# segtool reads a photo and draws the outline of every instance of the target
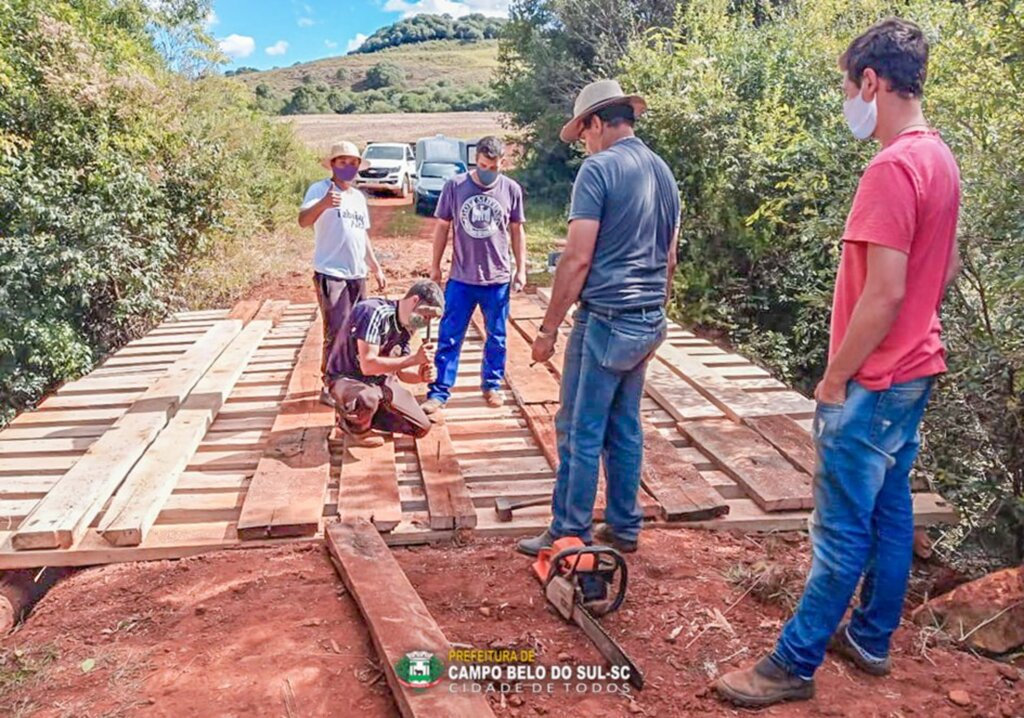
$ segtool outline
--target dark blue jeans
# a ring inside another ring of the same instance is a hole
[[[480,286],[449,280],[445,290],[445,310],[440,325],[438,343],[435,356],[437,380],[428,386],[428,397],[446,403],[449,399],[457,376],[461,349],[470,320],[477,306],[481,308],[486,330],[486,337],[481,375],[481,390],[499,390],[504,377],[506,361],[506,331],[510,302],[510,285],[506,283]]]
[[[582,308],[577,311],[565,355],[561,384],[560,408],[556,417],[559,465],[553,494],[551,532],[555,537],[576,536],[590,542],[593,510],[597,490],[599,462],[603,459],[607,478],[606,522],[620,539],[635,540],[641,530],[642,514],[637,502],[643,451],[643,434],[640,412],[647,362],[666,336],[667,324],[664,311],[660,308],[616,316]]]
[[[919,448],[919,428],[934,380],[930,377],[899,384],[883,391],[871,391],[851,380],[844,405],[818,404],[813,426],[819,462],[814,480],[814,507],[810,528],[813,557],[809,576],[797,611],[784,628],[771,658],[791,673],[809,679],[824,659],[827,644],[839,625],[862,577],[859,606],[853,613],[849,633],[855,644],[870,656],[882,660],[888,655],[891,636],[899,624],[912,561],[913,519],[909,474]]]

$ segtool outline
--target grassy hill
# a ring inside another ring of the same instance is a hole
[[[328,58],[284,68],[242,74],[234,76],[254,90],[260,84],[266,85],[277,95],[290,96],[299,86],[323,84],[330,88],[356,92],[366,89],[366,74],[369,69],[382,62],[388,62],[400,68],[405,76],[404,88],[408,90],[426,90],[444,79],[450,86],[461,88],[487,85],[498,64],[498,40],[470,42],[444,40],[405,45],[366,54],[354,54]],[[339,70],[344,70],[343,79],[339,79]]]

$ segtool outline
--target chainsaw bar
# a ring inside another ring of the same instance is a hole
[[[578,604],[573,608],[572,619],[583,631],[594,644],[602,655],[614,665],[628,666],[630,670],[628,682],[638,689],[643,689],[644,683],[643,674],[632,660],[618,644],[605,630],[586,608]]]

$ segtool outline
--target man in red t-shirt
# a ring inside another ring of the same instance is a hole
[[[843,110],[852,132],[859,139],[876,138],[883,146],[862,175],[847,221],[834,297],[828,367],[814,394],[818,404],[813,429],[819,457],[814,483],[815,510],[811,517],[812,567],[799,607],[782,632],[774,651],[753,667],[723,675],[715,685],[720,695],[737,704],[754,707],[814,696],[814,675],[828,647],[870,675],[886,675],[890,670],[889,643],[899,622],[911,566],[913,521],[909,474],[919,448],[918,430],[935,377],[947,370],[938,311],[946,288],[959,270],[955,235],[960,201],[959,172],[950,150],[924,118],[921,105],[929,49],[919,26],[893,17],[877,24],[853,41],[840,60],[846,98]],[[859,604],[848,623],[840,624],[862,576]]]

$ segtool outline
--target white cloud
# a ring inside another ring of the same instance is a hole
[[[211,8],[208,12],[204,20],[204,26],[206,29],[210,29],[219,24],[220,21],[214,10]]]
[[[509,7],[509,0],[417,0],[413,2],[406,0],[386,0],[384,10],[388,12],[399,12],[403,14],[403,18],[411,17],[420,14],[448,14],[455,18],[475,13],[493,17],[508,17]]]
[[[308,17],[300,17],[297,21],[298,26],[304,28],[313,26],[316,22],[314,20]]]
[[[346,50],[347,53],[351,53],[360,47],[367,39],[367,35],[360,33],[352,39],[347,43]]]
[[[232,34],[227,37],[219,41],[218,45],[221,52],[236,60],[244,58],[252,54],[255,48],[255,42],[253,37]]]
[[[338,47],[338,42],[333,41],[329,40],[325,40],[324,45],[325,43],[326,48],[333,49]]]
[[[289,43],[283,40],[280,40],[265,49],[266,54],[273,56],[285,55],[289,47]]]

